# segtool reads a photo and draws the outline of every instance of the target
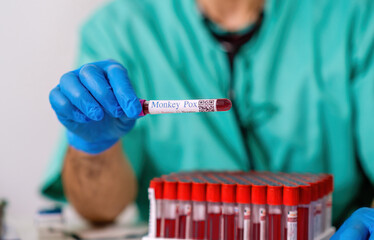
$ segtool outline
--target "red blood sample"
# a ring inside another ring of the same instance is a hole
[[[174,219],[164,219],[164,237],[167,238],[176,238],[176,220]]]
[[[157,222],[156,225],[157,225],[156,228],[157,226],[156,237],[161,237],[161,219],[159,218],[157,218]]]
[[[219,213],[208,213],[207,224],[208,229],[207,230],[208,240],[219,240],[219,235],[220,231],[218,229],[220,228],[221,214]]]
[[[183,239],[187,238],[186,237],[186,227],[187,219],[187,215],[179,215],[178,222],[179,227],[178,228],[178,238]]]
[[[236,236],[236,240],[243,240],[244,236],[244,232],[243,228],[237,228]]]
[[[235,240],[235,214],[223,214],[223,220],[225,228],[224,233],[223,239],[226,240]]]
[[[216,106],[217,111],[227,111],[231,109],[232,105],[231,101],[228,99],[217,99]]]
[[[309,208],[302,207],[298,207],[297,214],[298,215],[297,220],[297,239],[302,239],[300,240],[307,239],[308,239],[309,233],[308,228],[309,230]]]
[[[205,239],[205,227],[206,225],[204,220],[200,221],[193,221],[192,224],[192,228],[193,234],[192,232],[193,237],[191,238],[196,239],[202,240],[200,239]]]
[[[252,236],[251,240],[260,240],[260,231],[261,231],[260,227],[260,223],[253,223],[252,226]]]
[[[269,214],[268,217],[268,240],[281,240],[281,223],[282,215],[280,214]]]

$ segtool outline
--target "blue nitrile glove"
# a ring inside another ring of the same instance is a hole
[[[374,209],[368,208],[361,208],[356,211],[350,216],[333,236],[330,240],[374,240]]]
[[[125,68],[118,63],[112,60],[108,60],[84,65],[80,69],[66,73],[61,77],[59,85],[51,91],[49,97],[52,107],[56,113],[59,120],[68,130],[68,140],[70,145],[79,150],[92,154],[96,154],[106,150],[116,143],[121,137],[132,129],[142,109],[141,105],[131,85]]]

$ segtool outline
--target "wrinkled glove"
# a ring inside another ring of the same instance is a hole
[[[56,113],[59,120],[68,130],[68,141],[71,146],[79,150],[92,154],[97,154],[108,149],[113,145],[124,135],[132,129],[142,109],[141,105],[130,83],[126,69],[118,63],[112,60],[107,60],[84,65],[78,69],[67,73],[62,76],[58,85],[50,92],[49,99],[52,107]]]
[[[350,216],[333,236],[330,240],[374,240],[374,209],[368,208],[361,208],[356,211]]]

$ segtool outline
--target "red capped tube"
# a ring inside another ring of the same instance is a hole
[[[236,221],[235,220],[236,215],[235,213],[236,191],[236,186],[237,185],[233,184],[222,183],[221,186],[221,195],[222,207],[223,229],[223,239],[226,240],[235,240]]]
[[[155,204],[153,205],[155,208],[154,214],[155,219],[153,220],[156,224],[155,231],[156,232],[150,232],[151,236],[160,237],[161,237],[161,232],[162,232],[161,228],[162,222],[162,205],[163,185],[163,180],[160,178],[155,178],[151,180],[150,184],[150,188],[154,190]],[[152,203],[153,199],[150,199],[151,205]],[[151,213],[152,211],[152,204],[151,206]],[[151,227],[150,226],[150,231],[151,231]],[[150,222],[152,221],[151,219]]]
[[[178,200],[178,238],[181,239],[191,239],[192,235],[192,216],[191,211],[192,213],[191,191],[191,182],[187,181],[178,181],[178,192],[177,196]]]
[[[236,199],[238,206],[238,219],[236,235],[236,239],[239,240],[246,240],[250,239],[251,234],[250,230],[251,222],[251,187],[250,183],[240,183],[242,184],[237,184],[236,193]]]
[[[154,114],[177,113],[183,113],[204,112],[227,111],[231,109],[232,105],[231,101],[228,99],[206,99],[184,100],[152,100],[146,101],[148,100],[139,99],[142,106],[142,111],[140,116],[144,116],[148,114]]]
[[[283,218],[285,223],[284,234],[284,239],[287,240],[297,240],[297,208],[299,204],[299,190],[298,186],[294,185],[284,185],[283,188],[283,199],[284,211]]]
[[[251,226],[251,232],[252,238],[250,239],[257,240],[265,240],[266,238],[266,223],[267,213],[266,209],[267,197],[267,188],[265,184],[261,184],[254,182],[252,182],[252,210],[251,217],[252,215]]]
[[[221,184],[217,182],[208,182],[207,185],[206,190],[207,212],[207,239],[210,240],[220,240],[220,234],[222,232],[216,229],[221,229],[221,213],[222,215],[221,208]]]
[[[282,232],[282,216],[283,194],[283,187],[280,185],[268,185],[267,188],[267,193],[268,215],[268,240],[281,240]]]
[[[177,234],[176,229],[177,225],[177,182],[169,179],[164,181],[163,194],[163,229],[162,233],[164,238],[176,238]]]
[[[206,238],[206,183],[205,183],[200,180],[195,180],[192,184],[192,195],[191,197],[193,206],[192,215],[192,238],[201,240]]]

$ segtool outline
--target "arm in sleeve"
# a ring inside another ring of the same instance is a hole
[[[361,4],[359,14],[356,15],[355,23],[353,28],[352,51],[352,92],[354,112],[355,116],[354,121],[355,121],[354,132],[358,149],[358,155],[364,171],[374,186],[374,1],[364,1],[366,4]]]
[[[129,55],[123,54],[130,48],[129,44],[119,43],[118,37],[126,35],[126,29],[121,27],[121,21],[117,20],[115,16],[118,15],[116,4],[109,4],[95,13],[91,19],[82,27],[80,35],[80,44],[77,65],[80,66],[87,63],[109,59],[113,59],[124,65],[129,71],[130,79],[136,79],[134,71],[131,72],[132,66]],[[58,147],[45,173],[40,190],[43,195],[51,199],[59,201],[66,201],[63,189],[61,176],[65,154],[68,145],[66,137],[64,133],[59,142]],[[132,131],[122,139],[124,149],[136,175],[139,180],[143,162],[142,137],[144,137],[143,124],[139,120]],[[139,90],[137,82],[132,81],[135,91]]]

